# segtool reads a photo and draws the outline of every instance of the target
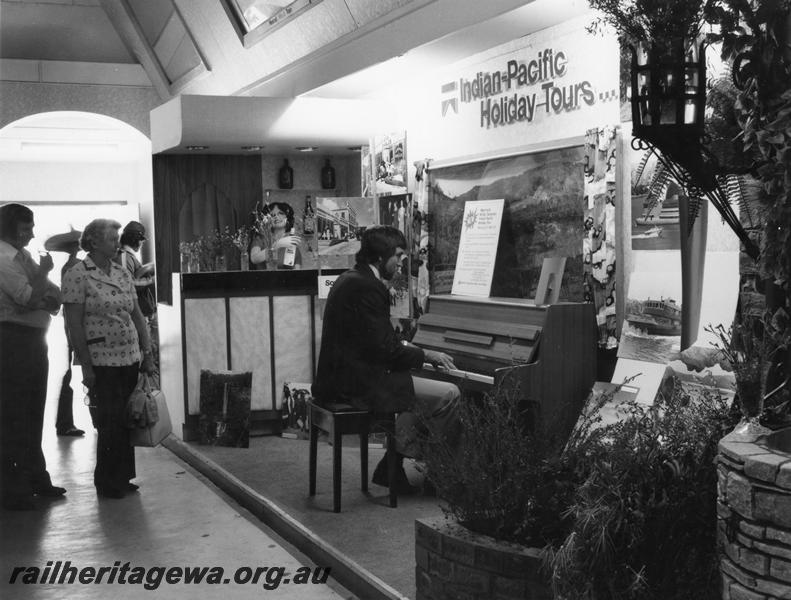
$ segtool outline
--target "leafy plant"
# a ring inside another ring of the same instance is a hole
[[[709,12],[717,0],[589,0],[589,6],[602,12],[602,17],[595,21],[591,29],[596,31],[604,24],[614,27],[623,40],[630,43],[664,41],[682,37],[688,39],[695,38],[699,35],[705,14]]]
[[[761,250],[758,265],[762,282],[758,282],[757,289],[766,293],[766,306],[773,321],[791,313],[791,231],[787,225],[791,220],[791,87],[791,0],[721,0],[709,18],[720,25],[723,58],[733,62],[733,76],[738,92],[734,107],[740,131],[739,139],[745,150],[758,158],[753,172],[759,184],[749,215],[755,226],[755,235],[760,241]],[[772,401],[779,404],[770,408],[775,421],[783,421],[783,404],[787,414],[791,392],[788,388],[790,361],[787,346],[776,359],[779,366],[768,375],[769,386],[781,392]]]
[[[611,403],[620,386],[589,400],[568,438],[543,429],[532,408],[521,403],[517,391],[501,389],[479,400],[461,404],[462,440],[458,449],[431,437],[425,451],[427,475],[436,486],[446,516],[475,531],[509,541],[544,548],[545,566],[559,600],[716,599],[719,575],[716,548],[716,471],[712,465],[720,438],[739,420],[729,409],[729,401],[714,391],[701,388],[687,394],[679,384],[649,407],[633,401],[621,404],[617,423],[604,424],[601,407]]]
[[[791,342],[791,332],[787,314],[781,309],[772,315],[767,313],[755,314],[744,312],[742,318],[727,329],[722,325],[705,327],[707,331],[715,335],[718,341],[713,344],[734,371],[737,385],[737,396],[742,414],[749,419],[763,414],[766,400],[770,399],[777,390],[767,390],[768,376],[773,369],[782,368],[778,361],[788,349]]]
[[[613,425],[592,426],[596,420],[587,419],[588,425],[576,430],[561,458],[561,462],[573,468],[578,485],[573,498],[562,517],[570,523],[570,531],[562,542],[546,549],[545,562],[551,577],[556,598],[599,600],[669,600],[718,598],[718,563],[716,551],[716,472],[712,465],[719,439],[733,426],[726,399],[706,389],[692,397],[674,385],[674,392],[667,398],[659,398],[651,408],[632,401],[622,404],[623,418]]]
[[[473,530],[496,538],[534,546],[542,546],[562,536],[564,530],[562,514],[573,491],[571,475],[558,461],[562,444],[535,424],[530,408],[521,403],[517,391],[502,388],[479,399],[471,399],[460,404],[461,438],[458,448],[434,437],[429,437],[425,445],[425,466],[427,476],[436,487],[438,496],[444,500],[443,509],[446,515]]]
[[[765,225],[762,238],[761,267],[764,276],[772,279],[784,288],[788,299],[789,273],[791,269],[791,233],[786,225],[791,221],[791,89],[788,84],[791,79],[791,14],[791,0],[763,0],[759,2],[747,2],[740,0],[723,0],[710,17],[721,26],[722,53],[724,58],[734,62],[734,80],[739,90],[735,105],[738,121],[742,131],[740,138],[745,150],[756,151],[760,161],[757,172],[763,188],[761,201],[765,208]]]

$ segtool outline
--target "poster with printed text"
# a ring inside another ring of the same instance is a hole
[[[499,239],[504,203],[503,199],[496,200],[480,200],[465,203],[459,247],[451,294],[489,297]]]

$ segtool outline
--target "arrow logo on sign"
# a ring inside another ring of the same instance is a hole
[[[454,97],[452,98],[442,100],[441,106],[442,112],[442,116],[445,117],[449,109],[452,108],[454,113],[458,115],[458,98]],[[457,89],[457,82],[454,81],[441,85],[441,94],[455,93]]]

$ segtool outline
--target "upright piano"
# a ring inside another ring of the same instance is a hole
[[[457,370],[435,370],[428,364],[417,374],[424,377],[454,381],[464,392],[489,393],[500,387],[516,391],[522,402],[537,413],[543,428],[565,436],[569,433],[596,378],[596,353],[597,331],[594,307],[589,303],[559,303],[548,305],[536,305],[532,300],[517,298],[484,298],[453,295],[434,295],[429,297],[426,312],[419,318],[413,342],[420,347],[444,352],[453,358]]]

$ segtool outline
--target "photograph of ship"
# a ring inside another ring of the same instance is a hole
[[[655,156],[649,151],[638,152],[633,150],[629,153],[632,158],[631,197],[632,219],[632,250],[665,250],[680,249],[679,202],[679,195],[684,193],[682,187],[671,178],[669,172],[657,161]]]
[[[633,328],[651,335],[676,336],[681,334],[681,307],[672,299],[662,299],[656,300],[649,299],[642,302],[638,301],[631,302],[626,305],[630,309],[625,318]]]
[[[627,299],[625,320],[623,326],[618,353],[618,357],[658,363],[667,363],[674,359],[680,351],[681,318],[681,305],[671,298],[658,296],[659,297],[648,297],[642,300]]]

